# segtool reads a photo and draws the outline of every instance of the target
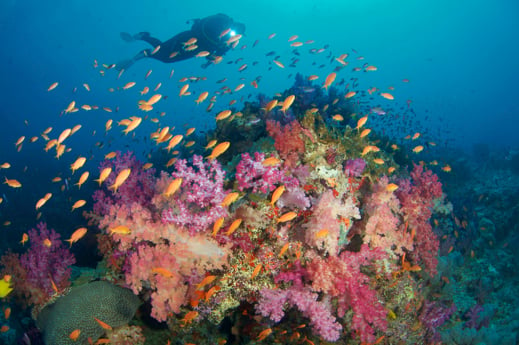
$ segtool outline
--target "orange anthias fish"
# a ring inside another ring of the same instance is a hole
[[[320,230],[316,233],[315,234],[315,238],[318,239],[325,237],[329,234],[329,230],[325,228]]]
[[[108,188],[114,190],[114,193],[116,193],[118,188],[124,183],[129,176],[131,172],[131,170],[130,168],[126,168],[126,169],[121,170],[116,178],[116,179],[113,185]]]
[[[260,341],[264,340],[267,337],[272,333],[272,329],[270,328],[268,328],[259,333],[257,340]]]
[[[126,235],[131,233],[131,228],[130,230],[127,226],[121,225],[118,226],[114,228],[110,229],[110,234],[115,234]]]
[[[386,186],[386,191],[391,192],[395,191],[399,186],[393,183],[391,183]]]
[[[369,135],[369,134],[371,131],[372,130],[367,128],[363,130],[360,134],[360,138],[362,138],[368,135]]]
[[[265,166],[273,166],[277,165],[282,161],[279,158],[275,157],[271,157],[267,158],[262,161],[262,165]]]
[[[156,94],[152,96],[146,103],[149,105],[153,105],[159,101],[162,97],[162,95],[160,94]]]
[[[380,93],[380,95],[384,98],[388,99],[389,100],[393,100],[394,98],[394,96],[392,94],[388,93]]]
[[[295,95],[288,95],[283,102],[282,108],[281,109],[284,114],[290,107],[293,103],[295,99]]]
[[[55,89],[59,84],[58,82],[56,82],[52,83],[48,88],[47,91],[51,91]]]
[[[95,320],[103,329],[108,330],[112,330],[112,327],[106,323],[102,321],[97,318],[94,317]]]
[[[127,134],[135,129],[141,124],[143,118],[139,117],[132,116],[131,118],[130,116],[130,121],[128,122],[127,127],[125,130],[122,131],[126,134]]]
[[[367,122],[368,118],[368,116],[365,116],[361,118],[357,121],[357,125],[356,129],[358,129],[358,130]]]
[[[423,151],[424,147],[421,145],[419,145],[415,147],[411,150],[415,153],[421,153],[419,152]]]
[[[234,220],[229,227],[229,228],[225,234],[228,236],[229,236],[236,231],[241,224],[243,219],[239,218],[235,220]]]
[[[72,210],[70,211],[74,211],[74,210],[83,206],[87,203],[86,202],[85,200],[80,200],[76,201],[72,206]]]
[[[262,264],[260,262],[255,268],[253,271],[253,272],[250,278],[251,280],[255,278],[258,275],[262,268]]]
[[[297,217],[297,213],[293,211],[291,211],[284,214],[279,218],[277,220],[278,223],[282,223],[287,222],[291,220],[292,220]]]
[[[8,179],[6,176],[4,184],[6,184],[10,187],[14,188],[18,188],[22,187],[22,184],[18,181],[14,179]]]
[[[209,141],[207,145],[206,144],[205,149],[209,149],[215,146],[217,142],[217,141],[218,140],[214,139],[210,141]]]
[[[112,168],[110,167],[106,167],[101,171],[99,179],[95,180],[95,181],[99,183],[99,186],[103,183],[110,174],[112,170]]]
[[[87,228],[83,227],[78,229],[71,235],[71,237],[67,240],[70,244],[70,248],[72,245],[72,244],[76,242],[82,238],[87,232]]]
[[[208,275],[210,276],[206,276],[196,287],[196,290],[200,290],[204,288],[206,286],[212,283],[217,277],[218,276],[212,275]]]
[[[69,336],[70,339],[74,341],[76,341],[78,339],[81,332],[80,329],[75,329],[77,330],[72,331]]]
[[[224,217],[222,217],[218,219],[214,222],[212,236],[216,236],[216,235],[222,226],[224,221]]]
[[[165,148],[166,150],[167,148],[168,152],[181,142],[183,138],[183,135],[179,134],[174,136],[169,140],[168,146]]]
[[[281,196],[284,192],[285,191],[285,187],[286,186],[282,185],[278,187],[274,190],[274,191],[272,195],[270,204],[273,206]]]
[[[222,202],[221,201],[221,206],[225,206],[224,207],[228,206],[237,200],[238,196],[239,198],[239,193],[237,192],[232,192],[225,196]]]
[[[8,307],[4,310],[4,316],[5,320],[8,320],[11,314],[11,309],[12,308]]]
[[[325,87],[326,91],[335,80],[336,78],[336,74],[334,71],[327,76],[324,84],[323,87],[324,89]]]
[[[278,102],[278,100],[274,99],[267,103],[267,104],[264,109],[267,112],[271,111],[273,109],[277,106]]]
[[[223,142],[219,144],[212,150],[211,156],[210,154],[207,158],[211,160],[216,158],[225,152],[230,146],[230,142]]]
[[[123,90],[125,90],[129,89],[137,84],[135,83],[137,82],[130,82],[126,83],[123,87]]]
[[[27,232],[26,234],[25,232],[22,236],[22,240],[20,242],[23,246],[29,239]]]
[[[230,110],[225,110],[221,112],[216,116],[216,120],[222,120],[228,118],[232,113],[232,111]]]
[[[44,204],[50,199],[52,195],[51,193],[48,193],[36,203],[35,209],[38,210],[39,208],[43,207]]]
[[[113,151],[111,152],[110,152],[103,157],[106,159],[112,159],[116,157],[117,155],[117,153]]]
[[[176,193],[180,187],[182,183],[183,179],[180,177],[179,177],[170,182],[170,183],[166,189],[165,193],[164,191],[164,196],[168,197]]]
[[[215,293],[221,289],[220,286],[216,285],[212,287],[206,292],[205,298],[206,302],[209,301],[209,300]]]
[[[170,278],[174,276],[174,274],[169,270],[163,267],[156,267],[152,269],[152,273],[160,274],[161,275],[167,278]]]
[[[78,179],[78,183],[74,184],[77,185],[79,189],[87,180],[89,176],[89,172],[87,171],[81,175],[79,181]]]
[[[206,91],[205,91],[201,93],[198,98],[195,102],[198,104],[202,103],[208,96],[210,94]]]
[[[348,91],[350,92],[346,93],[344,97],[347,99],[354,97],[356,94],[356,92],[354,91]]]
[[[445,172],[450,172],[452,171],[452,167],[451,169],[450,165],[446,164],[448,165],[443,166],[441,169]]]
[[[193,134],[196,128],[192,127],[190,129],[189,127],[186,131],[186,134],[184,135],[188,136],[192,134],[192,132]]]
[[[198,312],[196,311],[191,311],[187,313],[184,318],[179,321],[185,322],[184,323],[185,326],[187,323],[191,323],[198,315]]]

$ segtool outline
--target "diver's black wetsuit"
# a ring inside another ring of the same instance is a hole
[[[226,53],[231,47],[225,42],[233,35],[243,34],[245,30],[245,24],[234,22],[230,17],[224,14],[218,14],[201,19],[196,19],[193,24],[191,30],[185,31],[178,34],[168,40],[163,42],[156,38],[150,36],[149,33],[143,32],[133,36],[126,34],[120,34],[126,41],[137,40],[142,40],[152,45],[153,49],[145,49],[138,53],[133,59],[124,61],[117,64],[118,69],[127,69],[134,62],[142,58],[147,57],[153,58],[166,63],[170,63],[188,59],[196,55],[202,51],[207,51],[211,54],[207,57],[210,61],[216,56],[220,56]],[[196,49],[190,50],[186,50],[185,43],[193,38],[196,38]],[[151,53],[160,45],[160,49],[154,54]],[[230,29],[226,35],[220,37],[222,33]]]

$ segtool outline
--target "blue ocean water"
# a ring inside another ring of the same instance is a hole
[[[254,101],[260,92],[269,98],[293,85],[296,73],[320,75],[318,88],[324,79],[338,64],[332,58],[348,53],[351,66],[339,71],[337,79],[353,84],[352,78],[358,78],[358,88],[366,90],[373,87],[383,90],[394,87],[395,101],[375,98],[363,110],[379,106],[396,118],[375,120],[381,130],[398,133],[397,140],[419,131],[438,146],[436,159],[442,164],[465,164],[468,168],[479,169],[480,163],[465,163],[480,158],[478,152],[505,159],[513,157],[519,146],[519,107],[516,87],[519,74],[519,46],[516,42],[519,31],[519,3],[515,1],[395,1],[368,0],[362,1],[182,1],[50,1],[46,2],[6,0],[0,4],[0,93],[2,101],[0,135],[0,163],[9,162],[12,168],[0,171],[0,178],[17,178],[24,184],[23,190],[13,190],[4,184],[0,186],[0,222],[13,222],[1,230],[4,243],[0,249],[5,250],[20,240],[21,234],[36,224],[34,203],[49,191],[50,180],[57,175],[68,176],[72,157],[85,156],[89,159],[86,166],[93,172],[106,153],[118,149],[132,149],[143,160],[152,146],[148,135],[155,126],[144,122],[133,139],[119,135],[118,120],[141,114],[135,103],[151,95],[142,96],[138,93],[145,84],[152,88],[161,83],[160,93],[167,96],[151,117],[164,110],[167,124],[182,130],[195,126],[198,132],[207,132],[214,126],[213,115],[228,107],[229,101],[236,98],[238,109],[247,101]],[[116,69],[105,69],[104,76],[100,72],[102,64],[110,65],[131,57],[140,50],[149,47],[143,42],[124,42],[119,32],[135,33],[145,31],[163,40],[192,27],[188,20],[224,13],[246,25],[246,32],[237,48],[227,53],[222,64],[202,68],[203,57],[167,65],[152,59],[141,60],[119,77]],[[244,82],[245,87],[234,95],[220,95],[212,113],[206,111],[207,104],[196,106],[192,99],[178,97],[181,77],[208,78],[189,84],[195,97],[203,91],[215,92],[223,85],[214,82],[226,78],[225,84],[232,88]],[[67,141],[71,150],[66,159],[56,160],[53,153],[43,153],[43,138],[32,144],[29,138],[40,135],[50,125],[54,135],[77,124],[82,124],[81,130]],[[67,237],[78,224],[86,224],[80,212],[65,215],[58,209],[44,216],[49,224],[65,228],[63,237]],[[71,101],[112,109],[61,114]],[[69,207],[73,200],[91,197],[72,187],[66,196],[53,195],[57,202]],[[313,41],[299,49],[300,55],[295,55],[287,40],[295,34],[301,42]],[[378,67],[374,72],[352,72],[352,68],[366,63]],[[465,177],[445,175],[446,186],[453,186]],[[104,125],[109,118],[114,120],[113,130],[105,136]],[[131,80],[137,82],[136,86],[124,92],[119,89]],[[23,147],[19,153],[14,142],[25,135]],[[502,176],[490,173],[480,178],[499,180]],[[260,82],[257,91],[249,82],[259,76]],[[274,56],[286,67],[281,69],[272,62]],[[322,54],[308,53],[312,49],[326,48]],[[46,89],[54,82],[59,82],[58,87],[50,92]],[[245,62],[248,66],[242,73],[236,70]],[[495,194],[503,193],[496,182]],[[289,66],[294,59],[299,59],[294,68]],[[461,195],[453,195],[452,199],[463,200]],[[513,201],[502,207],[512,209]]]

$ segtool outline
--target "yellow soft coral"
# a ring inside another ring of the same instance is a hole
[[[0,298],[4,298],[14,289],[11,287],[10,280],[11,279],[6,279],[5,277],[1,280],[0,281]]]

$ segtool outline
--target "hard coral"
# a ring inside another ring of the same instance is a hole
[[[43,331],[45,344],[56,345],[88,344],[88,337],[94,342],[106,332],[95,319],[96,318],[115,328],[127,324],[133,317],[141,301],[130,290],[119,287],[105,281],[97,281],[74,288],[66,295],[61,297],[54,303],[45,307],[39,314],[37,320],[37,326]],[[75,340],[70,339],[70,334],[77,329],[81,330],[79,337]]]

